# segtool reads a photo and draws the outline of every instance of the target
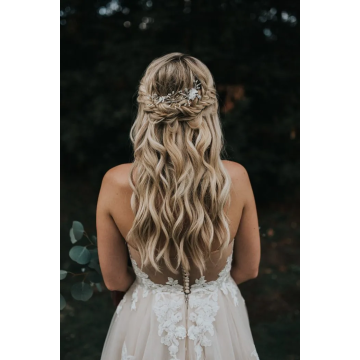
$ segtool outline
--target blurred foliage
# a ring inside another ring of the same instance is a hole
[[[98,181],[107,169],[121,162],[132,162],[129,134],[131,123],[136,113],[136,90],[140,79],[148,64],[155,58],[173,51],[188,53],[202,60],[210,69],[214,76],[220,96],[223,125],[229,157],[243,164],[251,174],[259,200],[274,200],[297,191],[299,172],[299,28],[297,24],[299,16],[298,2],[280,1],[142,1],[132,2],[63,0],[61,4],[62,13],[61,20],[66,22],[61,28],[61,164],[63,173],[77,173],[91,167],[91,181]],[[110,4],[117,4],[122,7],[108,15],[100,15],[99,10]],[[295,18],[294,22],[289,21],[290,16]]]
[[[221,106],[221,120],[226,142],[227,159],[242,163],[249,172],[256,198],[262,235],[262,257],[259,277],[240,286],[246,301],[255,342],[261,360],[299,360],[299,94],[299,1],[252,1],[248,0],[204,1],[142,0],[138,1],[98,0],[61,0],[61,222],[61,268],[65,271],[75,271],[75,264],[69,258],[70,243],[68,230],[74,218],[79,218],[91,233],[95,233],[95,213],[97,197],[102,177],[108,169],[119,164],[133,161],[129,131],[136,112],[136,90],[140,79],[148,64],[155,58],[174,51],[186,53],[198,58],[206,64],[214,76]],[[74,301],[70,299],[61,314],[61,359],[95,360],[99,358],[114,308],[108,291],[95,292],[90,302]],[[61,293],[69,294],[73,283],[67,279],[61,282]]]
[[[80,271],[82,272],[76,273],[65,270],[60,270],[60,280],[64,280],[69,273],[74,277],[81,276],[81,282],[74,283],[71,288],[71,294],[73,298],[77,300],[86,301],[90,299],[94,292],[93,287],[97,287],[97,291],[102,292],[103,286],[102,287],[103,280],[99,261],[97,245],[97,237],[95,236],[89,237],[85,231],[81,222],[73,220],[72,227],[69,232],[71,243],[76,243],[84,237],[89,241],[85,246],[76,245],[70,248],[69,255],[70,259],[81,266]],[[60,310],[63,310],[66,306],[66,301],[63,295],[60,294]]]

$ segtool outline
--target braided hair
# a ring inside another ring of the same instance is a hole
[[[172,53],[155,60],[147,68],[139,86],[137,99],[138,105],[138,113],[130,133],[134,151],[134,160],[130,176],[130,181],[133,191],[131,202],[132,209],[135,215],[135,221],[127,236],[127,240],[135,244],[139,250],[143,266],[150,264],[158,271],[162,271],[158,262],[163,259],[167,268],[176,274],[181,264],[188,272],[190,265],[190,258],[202,274],[206,267],[206,261],[209,257],[215,240],[221,241],[220,254],[230,242],[229,222],[224,209],[230,202],[229,194],[231,180],[221,160],[223,148],[223,136],[219,118],[217,96],[212,75],[206,66],[196,58],[179,53]],[[153,100],[191,88],[197,80],[201,85],[196,96],[187,99],[178,96],[176,101],[157,101]],[[174,248],[176,253],[176,263],[171,262],[170,253]]]

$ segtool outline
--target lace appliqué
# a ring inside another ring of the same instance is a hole
[[[124,304],[126,301],[126,295],[124,295],[124,296],[118,305],[116,309],[116,311],[117,317],[118,317],[122,309]]]
[[[200,296],[196,296],[196,293],[191,292],[189,303],[191,309],[195,310],[189,314],[189,318],[194,324],[188,328],[188,333],[189,339],[194,341],[194,348],[197,356],[197,360],[201,358],[202,350],[203,352],[202,346],[211,346],[211,340],[207,337],[207,333],[214,336],[214,328],[213,323],[219,308],[217,300],[218,298],[218,292],[206,289],[201,292]],[[204,280],[197,280],[196,285],[204,285]],[[204,293],[205,290],[208,293]]]
[[[217,280],[207,282],[204,276],[195,280],[195,284],[191,285],[191,291],[189,304],[191,309],[195,310],[189,314],[189,319],[194,323],[188,330],[188,335],[190,339],[194,341],[194,345],[197,356],[197,360],[199,360],[203,351],[202,347],[211,346],[211,341],[208,337],[208,334],[212,336],[214,335],[214,328],[213,323],[219,309],[218,300],[218,288],[226,295],[230,292],[235,305],[238,305],[238,299],[237,295],[238,289],[230,274],[232,258],[231,254],[227,259],[226,265],[219,274]]]
[[[238,287],[232,278],[230,274],[232,259],[232,253],[227,259],[226,264],[222,271],[219,274],[217,280],[207,282],[204,276],[199,279],[195,280],[195,284],[191,285],[191,292],[196,291],[194,292],[198,292],[202,290],[206,290],[208,292],[214,292],[218,287],[226,296],[229,292],[233,299],[235,307],[239,304],[238,295],[238,291],[239,291]]]
[[[203,347],[212,345],[209,336],[214,336],[214,327],[213,323],[219,309],[218,300],[218,291],[220,290],[226,295],[230,293],[236,307],[239,303],[238,296],[238,288],[230,274],[232,258],[232,253],[228,258],[225,266],[218,276],[217,280],[207,282],[204,276],[195,280],[195,284],[191,285],[191,292],[189,298],[189,304],[192,311],[189,316],[189,320],[193,322],[186,333],[186,327],[177,324],[182,320],[181,308],[184,301],[183,285],[178,284],[178,281],[168,277],[168,282],[165,284],[157,284],[151,281],[146,273],[140,270],[135,260],[130,256],[135,273],[137,277],[136,281],[138,282],[132,296],[131,310],[136,310],[136,304],[138,300],[138,291],[140,287],[145,298],[150,292],[156,296],[153,310],[157,317],[159,324],[158,333],[161,338],[161,343],[168,346],[172,360],[178,360],[177,355],[179,348],[179,339],[183,339],[187,336],[194,341],[194,346],[197,356],[197,360],[201,358]],[[174,292],[181,296],[171,296]]]
[[[232,253],[227,259],[226,265],[223,270],[219,273],[218,279],[216,281],[220,286],[221,291],[226,295],[230,292],[234,302],[235,307],[239,304],[238,295],[239,290],[238,287],[235,282],[232,278],[230,274],[232,259]]]
[[[133,360],[134,358],[134,356],[130,355],[128,355],[126,344],[124,342],[122,349],[122,351],[121,360]]]
[[[137,277],[138,284],[133,293],[132,300],[132,309],[136,310],[136,303],[138,300],[138,290],[140,286],[143,291],[143,297],[146,297],[150,292],[155,295],[155,303],[153,309],[159,323],[158,334],[161,338],[161,343],[167,346],[171,355],[171,359],[178,360],[177,355],[179,348],[179,339],[184,339],[186,336],[186,327],[177,325],[182,319],[182,315],[180,310],[183,303],[183,287],[177,281],[170,277],[165,285],[161,284],[157,284],[151,281],[146,273],[142,272],[138,266],[135,260],[131,258],[134,270]],[[179,297],[168,296],[174,293],[179,293]]]
[[[150,280],[147,274],[142,271],[138,266],[135,260],[132,257],[131,260],[136,276],[136,280],[138,283],[134,291],[136,293],[135,297],[133,294],[133,301],[136,303],[138,299],[138,290],[140,286],[143,290],[143,297],[146,298],[150,291],[154,294],[161,292],[169,292],[173,293],[175,292],[183,294],[183,288],[179,283],[178,285],[178,280],[175,280],[169,276],[166,284],[157,284]]]
[[[150,291],[154,294],[158,292],[182,292],[182,286],[178,284],[178,281],[168,277],[168,281],[165,285],[161,284],[157,284],[151,281],[146,273],[143,272],[138,266],[135,260],[132,257],[131,260],[136,276],[136,280],[138,283],[132,295],[132,299],[131,310],[136,310],[136,304],[138,300],[138,291],[141,286],[143,290],[143,297],[146,298]]]
[[[160,292],[156,294],[156,301],[153,309],[157,317],[159,323],[158,334],[161,338],[161,343],[167,346],[171,355],[171,359],[178,360],[177,355],[179,348],[179,339],[184,339],[186,336],[186,331],[185,327],[181,325],[177,325],[182,319],[182,315],[179,310],[183,303],[183,297],[172,297],[164,292]]]
[[[255,357],[256,360],[260,360],[258,355],[256,349],[252,351],[251,356],[251,357]]]
[[[131,311],[134,310],[136,310],[136,303],[138,300],[138,287],[136,287],[132,294],[132,300],[131,307]]]

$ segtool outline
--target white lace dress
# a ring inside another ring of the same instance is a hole
[[[259,359],[254,344],[249,324],[248,315],[245,302],[238,287],[230,275],[232,252],[216,280],[207,282],[203,276],[198,279],[190,286],[190,293],[186,302],[183,285],[169,276],[166,284],[157,284],[150,280],[148,275],[139,268],[135,260],[131,259],[137,278],[119,304],[114,314],[107,334],[102,353],[101,360],[248,360]]]

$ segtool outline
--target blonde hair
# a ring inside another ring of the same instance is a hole
[[[142,266],[150,264],[157,270],[161,272],[158,262],[163,258],[167,268],[177,275],[180,264],[188,271],[190,267],[189,257],[203,276],[206,266],[206,262],[210,257],[214,239],[218,239],[222,243],[219,249],[221,255],[230,242],[229,220],[224,210],[227,203],[230,203],[230,188],[231,180],[221,160],[223,149],[223,136],[218,114],[218,102],[213,78],[207,67],[196,58],[179,53],[171,53],[155,60],[149,65],[140,83],[138,91],[138,112],[130,133],[134,151],[134,159],[129,178],[133,193],[131,199],[131,207],[136,217],[127,237],[129,242],[136,244],[141,258]],[[155,93],[161,96],[187,88],[191,88],[196,79],[201,82],[200,99],[196,98],[186,107],[184,103],[177,104],[159,103],[152,101],[151,95]],[[170,249],[176,249],[176,265],[171,264]],[[136,170],[136,186],[133,178]],[[161,234],[166,240],[161,242]]]

